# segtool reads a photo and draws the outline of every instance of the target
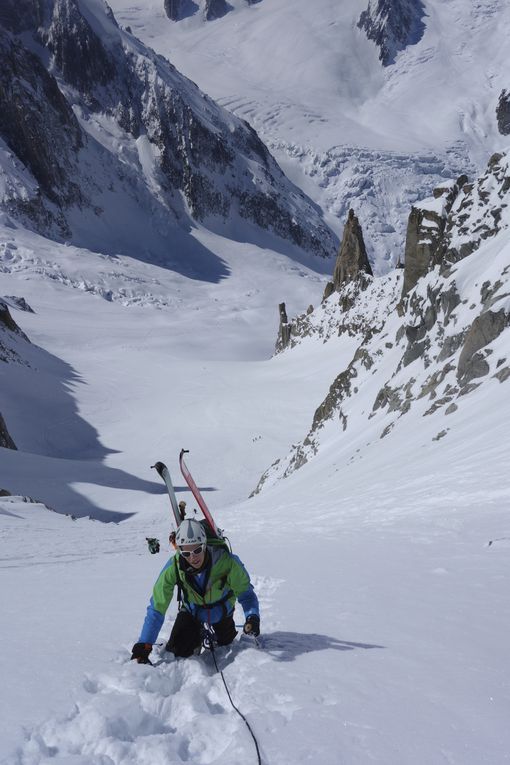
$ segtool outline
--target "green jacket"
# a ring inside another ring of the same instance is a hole
[[[182,594],[182,607],[187,610],[203,623],[216,623],[226,616],[233,613],[237,598],[244,609],[245,618],[252,614],[259,615],[259,604],[248,573],[240,559],[223,548],[209,545],[207,549],[206,567],[202,572],[194,573],[178,552],[169,560],[156,581],[139,642],[154,644],[164,621],[164,616],[172,599],[175,588],[179,583]]]

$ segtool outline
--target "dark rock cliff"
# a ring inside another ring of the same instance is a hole
[[[218,19],[222,17],[228,13],[232,8],[225,0],[206,0],[205,5],[204,11],[205,17],[207,21]]]
[[[4,301],[0,299],[0,363],[22,362],[14,346],[13,339],[20,338],[24,341],[29,342],[28,338],[22,331],[12,317],[8,306]],[[16,450],[16,445],[9,432],[5,421],[1,411],[0,414],[0,447]]]
[[[364,31],[369,39],[374,41],[379,49],[379,57],[384,66],[393,65],[398,52],[419,41],[423,35],[425,28],[424,20],[425,10],[422,0],[370,0],[368,7],[361,15],[358,22],[358,27]]]
[[[16,450],[17,448],[7,429],[6,423],[0,411],[0,447],[5,448]]]
[[[510,92],[506,90],[503,90],[500,95],[496,112],[498,127],[500,134],[505,135],[510,135]]]

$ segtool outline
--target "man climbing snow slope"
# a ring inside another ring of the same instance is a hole
[[[226,645],[232,642],[237,634],[233,616],[236,598],[243,608],[245,616],[244,633],[256,636],[260,634],[260,619],[258,599],[251,583],[249,575],[240,559],[228,550],[226,543],[208,539],[201,522],[186,519],[179,526],[175,538],[177,551],[169,560],[156,581],[139,640],[133,647],[131,658],[140,663],[150,663],[149,656],[163,624],[166,611],[172,599],[175,587],[178,587],[179,610],[166,649],[178,657],[189,657],[201,649],[204,624],[212,629],[215,642],[219,645]]]

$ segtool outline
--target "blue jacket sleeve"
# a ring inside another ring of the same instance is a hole
[[[166,609],[168,603],[161,605],[158,600],[161,610],[156,609],[153,596],[150,600],[149,606],[147,608],[146,614],[141,633],[138,642],[145,643],[154,644],[156,641],[162,626],[164,622]],[[159,576],[155,586],[155,591],[158,584],[164,580],[166,571],[172,564],[174,559],[172,555],[163,568]],[[169,602],[171,594],[171,590],[167,597]]]
[[[164,614],[161,613],[154,608],[153,599],[152,596],[147,610],[146,615],[140,636],[138,642],[145,643],[154,644],[156,641],[164,621]]]
[[[252,585],[250,584],[248,589],[245,592],[238,596],[238,600],[242,607],[246,618],[251,615],[257,615],[260,619],[259,604],[258,599]]]
[[[240,565],[245,574],[248,581],[248,586],[245,591],[237,595],[237,598],[243,609],[246,618],[251,615],[256,615],[260,617],[258,598],[250,581],[249,575],[243,563],[237,555],[230,556]]]

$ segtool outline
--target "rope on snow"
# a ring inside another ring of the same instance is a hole
[[[233,702],[231,695],[224,676],[223,671],[219,669],[215,653],[213,640],[211,639],[205,638],[204,642],[204,646],[210,649],[212,654],[216,670],[220,675],[230,702],[232,706],[245,723],[254,742],[257,755],[258,765],[262,765],[262,763],[258,741],[247,719]]]

